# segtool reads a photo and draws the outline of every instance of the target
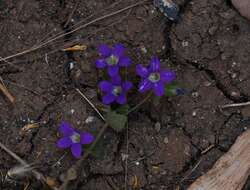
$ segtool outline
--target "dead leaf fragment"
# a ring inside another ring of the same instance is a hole
[[[46,177],[46,184],[50,187],[54,189],[55,188],[59,186],[58,181],[57,183],[56,179],[50,177]]]
[[[28,124],[24,126],[21,130],[24,132],[34,128],[38,128],[39,127],[38,123],[31,123],[33,124]]]
[[[136,189],[135,190],[140,188],[140,182],[139,178],[135,175],[134,175],[131,180],[131,183],[132,189]]]
[[[77,45],[67,48],[63,49],[63,51],[83,51],[87,49],[87,46],[85,45]]]
[[[15,99],[5,86],[2,84],[0,84],[0,92],[1,90],[3,94],[8,98],[11,103],[14,103],[15,101]]]

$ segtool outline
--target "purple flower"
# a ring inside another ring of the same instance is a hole
[[[62,122],[60,125],[59,130],[63,137],[57,141],[57,147],[58,147],[63,149],[71,147],[71,151],[74,157],[78,158],[81,156],[82,152],[82,145],[85,144],[91,144],[94,140],[94,136],[91,134],[87,132],[80,132],[72,127],[69,123],[65,122]]]
[[[126,94],[128,90],[132,88],[132,83],[128,81],[122,82],[120,76],[119,75],[112,77],[111,81],[102,81],[99,83],[99,87],[101,90],[102,91],[106,93],[103,97],[101,101],[105,104],[110,104],[114,102],[116,102],[119,104],[125,104],[127,100],[126,98]]]
[[[101,55],[101,59],[98,59],[96,62],[96,67],[101,69],[107,67],[109,75],[112,77],[118,74],[119,72],[119,67],[126,67],[130,65],[131,63],[131,59],[125,55],[125,47],[121,44],[117,44],[115,45],[111,48],[105,44],[101,44],[103,45],[99,45],[98,50],[99,54]]]
[[[157,57],[153,57],[151,60],[150,65],[146,68],[144,67],[140,64],[136,66],[136,70],[138,75],[142,77],[142,79],[139,85],[139,90],[140,92],[144,92],[152,89],[154,91],[155,95],[160,96],[164,95],[165,90],[164,88],[164,84],[170,83],[172,81],[176,78],[176,76],[175,72],[167,70],[162,70],[160,67],[160,62],[158,58]]]

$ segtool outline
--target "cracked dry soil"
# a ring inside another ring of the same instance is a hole
[[[56,41],[47,46],[27,55],[10,59],[15,66],[0,62],[0,74],[7,87],[16,98],[16,103],[12,106],[4,96],[0,95],[0,141],[28,162],[36,164],[39,171],[48,176],[59,179],[60,174],[66,171],[76,160],[70,155],[56,148],[55,143],[58,138],[57,130],[58,124],[62,119],[70,122],[78,129],[96,132],[102,126],[102,122],[91,108],[73,88],[77,87],[87,95],[93,103],[100,106],[100,95],[96,88],[97,81],[104,76],[98,73],[93,63],[97,56],[95,49],[96,45],[102,42],[112,44],[118,41],[126,44],[135,63],[147,63],[152,54],[157,55],[161,58],[163,67],[169,67],[177,72],[178,82],[188,91],[184,96],[162,98],[160,102],[147,104],[129,118],[128,141],[129,154],[128,161],[128,189],[163,190],[185,189],[198,177],[212,167],[213,163],[229,149],[238,135],[248,128],[249,120],[248,114],[242,114],[242,110],[235,109],[221,110],[217,106],[229,103],[247,101],[250,95],[250,42],[250,22],[243,18],[231,5],[229,1],[219,0],[175,0],[181,7],[181,20],[177,23],[170,23],[150,2],[94,24]],[[73,25],[83,20],[85,22],[137,2],[133,0],[120,1],[108,0],[80,1],[67,27],[63,27],[78,1],[48,0],[9,0],[0,2],[1,58],[20,52],[45,41],[53,35],[69,31]],[[101,158],[90,157],[83,165],[80,179],[67,189],[92,190],[123,188],[126,164],[121,158],[127,153],[127,131],[118,134],[110,129],[105,133]],[[3,180],[8,170],[18,163],[0,149],[0,190],[23,189],[28,182],[25,178],[17,181]],[[88,49],[84,52],[66,53],[58,50],[75,43],[88,45]],[[24,125],[33,121],[39,123],[39,127],[23,133],[21,130]],[[40,183],[32,179],[29,189],[43,189]],[[75,69],[68,72],[67,63],[76,61]],[[134,104],[138,101],[135,88],[131,95],[136,97],[129,103]],[[138,79],[134,77],[132,68],[128,77],[138,83]],[[95,119],[90,123],[85,122],[90,115]],[[211,144],[215,147],[203,153]],[[249,180],[244,189],[250,189]],[[138,183],[135,185],[135,175]]]

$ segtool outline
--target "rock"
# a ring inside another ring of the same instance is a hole
[[[243,16],[249,19],[250,19],[250,10],[249,12],[250,8],[250,1],[248,0],[232,0],[233,5],[236,7],[241,14]]]

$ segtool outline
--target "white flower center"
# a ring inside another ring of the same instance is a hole
[[[106,59],[107,64],[111,66],[117,65],[119,61],[119,58],[117,56],[113,55],[112,55],[107,58]]]
[[[115,86],[112,91],[112,94],[116,95],[114,96],[119,96],[121,94],[122,90],[121,86]]]
[[[71,141],[74,143],[79,143],[80,141],[80,134],[75,132],[70,136]]]
[[[148,78],[151,82],[155,83],[159,81],[160,79],[160,73],[156,72],[155,73],[151,73]]]

